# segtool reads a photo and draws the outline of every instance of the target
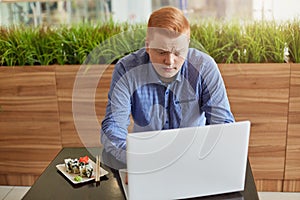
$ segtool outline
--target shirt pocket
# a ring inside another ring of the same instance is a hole
[[[181,115],[185,117],[185,118],[189,118],[191,116],[198,115],[199,117],[199,102],[197,98],[195,97],[185,98],[183,97],[182,99],[178,100],[175,103],[175,108],[176,106],[177,110],[180,110]]]
[[[185,104],[192,103],[196,103],[197,98],[193,97],[195,98],[183,98],[179,100],[177,100],[176,99],[175,104]]]

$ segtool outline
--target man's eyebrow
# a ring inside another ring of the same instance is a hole
[[[156,51],[166,51],[164,49],[160,48],[152,48]]]
[[[187,48],[183,47],[181,48],[174,48],[173,47],[172,52],[178,52],[183,51]]]
[[[171,47],[154,47],[152,48],[156,51],[163,52],[179,52],[187,49],[185,48],[187,47],[183,47],[182,45],[179,46],[177,45],[170,48]]]
[[[154,48],[155,51],[166,52],[171,52],[167,49],[159,48]]]
[[[183,48],[174,49],[178,51],[184,50],[187,48],[185,47],[181,47]]]

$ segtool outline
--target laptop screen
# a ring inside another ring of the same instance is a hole
[[[127,160],[128,186],[125,184],[125,193],[132,199],[178,199],[212,195],[240,191],[244,190],[245,177],[248,151],[248,147],[250,132],[250,121],[243,121],[234,123],[185,128],[145,132],[129,134],[127,138]],[[124,177],[124,172],[120,178]]]

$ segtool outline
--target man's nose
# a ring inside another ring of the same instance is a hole
[[[174,64],[175,59],[175,55],[173,53],[169,52],[170,53],[166,53],[165,58],[165,63],[166,65],[170,65]]]

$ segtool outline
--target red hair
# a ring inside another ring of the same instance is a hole
[[[189,22],[182,11],[177,8],[169,6],[167,6],[159,9],[153,12],[150,17],[148,21],[148,27],[153,27],[166,29],[180,33],[188,33],[189,36],[190,26]]]

